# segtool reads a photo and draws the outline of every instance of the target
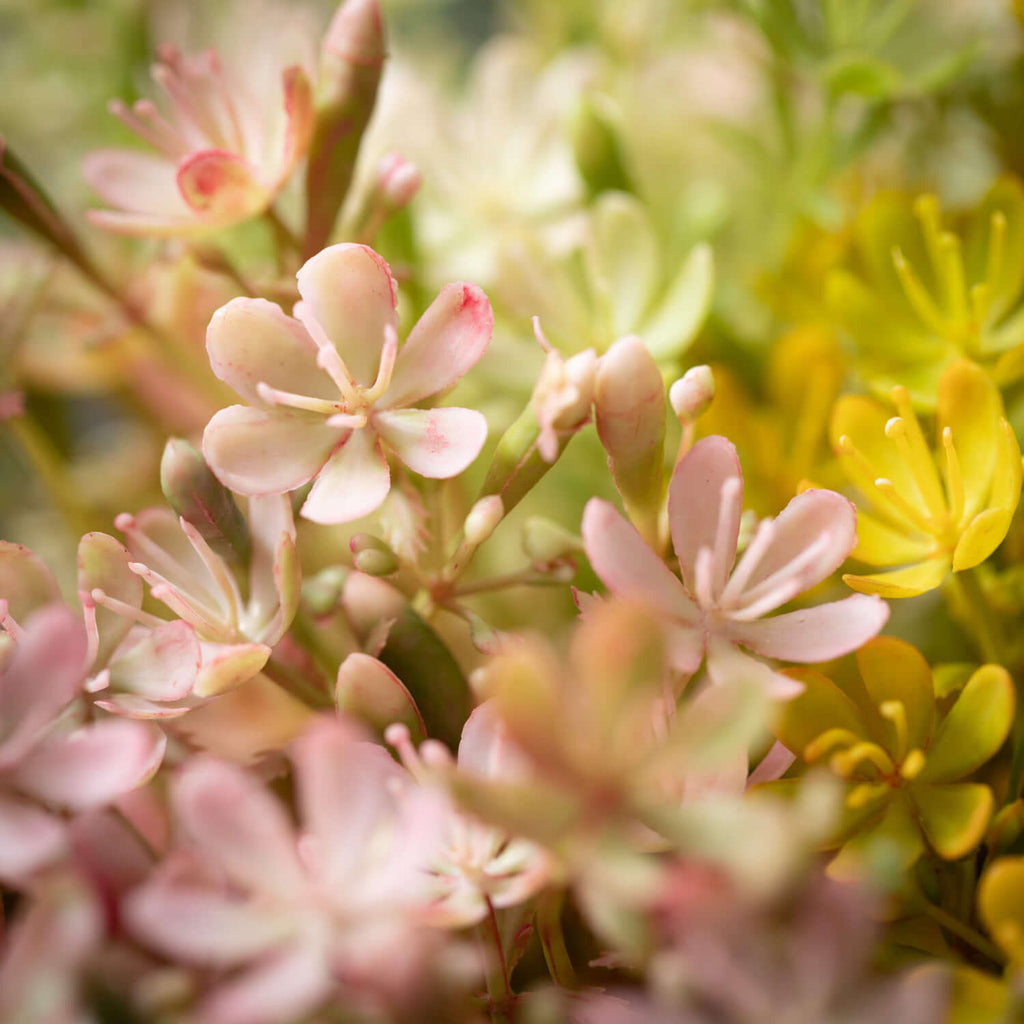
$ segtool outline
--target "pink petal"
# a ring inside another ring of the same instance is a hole
[[[241,685],[259,673],[269,660],[272,648],[259,643],[221,644],[207,642],[202,644],[202,664],[194,684],[194,691],[197,697],[210,697],[222,694]]]
[[[845,599],[750,622],[730,622],[726,630],[729,638],[765,656],[806,663],[826,661],[840,656],[858,648],[882,629],[889,617],[889,607],[880,597],[857,594]]]
[[[721,637],[712,637],[709,643],[707,657],[707,671],[713,682],[719,685],[730,685],[739,680],[754,682],[762,687],[768,696],[780,700],[790,699],[802,693],[804,688],[802,684],[774,670],[763,662],[744,653],[728,640]]]
[[[367,387],[375,382],[387,325],[397,330],[396,286],[386,261],[366,245],[340,244],[328,247],[306,262],[297,275],[299,292],[357,383]]]
[[[856,541],[856,510],[848,499],[830,490],[810,489],[793,498],[772,524],[773,538],[772,543],[754,569],[744,588],[745,595],[772,577],[777,585],[790,581],[799,586],[797,593],[810,588],[826,578],[847,558]],[[808,547],[827,534],[827,542],[813,562],[790,573],[785,571]]]
[[[0,796],[0,880],[10,885],[15,885],[35,871],[59,858],[67,847],[65,825],[60,819],[28,803]]]
[[[240,976],[215,988],[200,1006],[196,1024],[272,1024],[303,1019],[334,991],[335,983],[324,953],[314,946],[296,946],[258,964]]]
[[[698,622],[699,614],[680,582],[642,539],[639,534],[610,503],[593,497],[585,506],[582,522],[582,534],[586,553],[595,572],[610,590],[618,596],[643,602],[674,618],[690,623]]]
[[[339,397],[336,386],[316,362],[318,347],[300,322],[288,316],[274,303],[259,298],[237,297],[215,312],[207,330],[206,345],[213,373],[252,405],[264,405],[255,386],[261,381],[275,389],[300,395],[337,401]]]
[[[736,514],[729,523],[723,523],[724,535],[719,539],[719,520],[722,513],[722,485],[730,478],[742,478],[739,460],[734,446],[726,438],[715,435],[700,440],[675,468],[669,488],[669,521],[674,549],[678,559],[683,580],[690,594],[696,593],[695,565],[698,551],[704,546],[716,553],[717,569],[727,574],[735,557],[740,518]],[[736,501],[737,507],[742,505],[742,489]]]
[[[295,743],[291,755],[297,769],[302,822],[313,839],[312,855],[317,868],[317,875],[328,890],[348,891],[358,884],[360,868],[375,832],[395,814],[395,802],[390,785],[409,778],[382,747],[362,740],[351,727],[336,719],[322,718],[309,727]]]
[[[391,383],[379,407],[390,408],[406,406],[439,392],[454,384],[480,359],[491,339],[494,317],[488,298],[478,286],[466,283],[457,283],[445,286],[414,327],[397,357]]]
[[[301,516],[316,522],[330,524],[349,522],[369,514],[380,506],[390,489],[390,472],[374,430],[366,428],[353,431],[347,441],[329,459],[321,471],[300,512]]]
[[[20,764],[14,774],[15,783],[26,792],[40,799],[76,810],[82,810],[102,806],[144,783],[155,773],[163,759],[166,737],[155,726],[122,719],[110,719],[87,725],[68,735],[52,739],[34,749]]]
[[[490,778],[509,780],[521,779],[529,773],[529,766],[526,757],[511,742],[493,701],[487,701],[476,708],[470,715],[463,728],[458,749],[458,767],[460,771],[466,771]]]
[[[100,197],[121,211],[164,219],[177,217],[192,223],[190,212],[177,187],[175,165],[164,158],[126,149],[102,149],[87,155],[83,165],[83,174],[89,184]]]
[[[268,893],[290,902],[305,888],[305,877],[297,856],[294,831],[282,807],[256,779],[238,767],[208,757],[196,756],[184,766],[174,784],[173,801],[179,818],[202,853],[233,882],[257,893]]]
[[[446,479],[461,473],[477,456],[487,438],[487,423],[483,415],[475,410],[456,408],[440,408],[431,410],[407,409],[375,413],[372,423],[379,435],[409,468],[425,477]]]
[[[214,415],[205,429],[202,446],[204,455],[214,473],[225,485],[241,494],[258,495],[281,493],[294,489],[308,482],[320,471],[344,436],[344,430],[327,426],[323,421],[297,415],[236,405],[221,410]]]
[[[751,788],[756,785],[781,778],[784,773],[789,769],[796,759],[796,755],[785,747],[780,741],[776,741],[762,759],[746,781],[746,788]]]
[[[133,892],[125,902],[124,910],[128,928],[146,943],[177,959],[207,967],[224,967],[244,962],[279,945],[287,940],[294,927],[288,917],[268,907],[227,897],[214,890],[205,890],[158,878]]]
[[[282,494],[250,498],[247,511],[252,548],[249,577],[249,614],[253,625],[249,635],[256,636],[272,645],[277,642],[293,618],[297,605],[301,580],[301,572],[294,544],[296,533],[290,499]]]
[[[209,226],[191,217],[166,217],[158,214],[134,213],[109,210],[87,210],[86,219],[92,224],[105,230],[132,237],[178,237],[203,234],[210,230]]]
[[[15,763],[34,743],[38,735],[78,693],[84,680],[87,643],[84,625],[65,605],[54,604],[35,612],[21,625],[25,634],[16,641],[12,661],[0,678],[0,768]]]
[[[207,223],[225,225],[246,219],[263,210],[271,199],[271,191],[259,182],[247,161],[239,155],[221,150],[206,150],[190,154],[179,162],[176,175],[177,187],[186,204]]]
[[[62,600],[61,592],[54,576],[39,557],[26,546],[7,541],[0,541],[0,598],[7,600],[9,614],[20,624],[33,612],[47,605],[58,603]]]
[[[111,688],[116,691],[125,691],[158,701],[177,700],[190,692],[195,681],[201,658],[199,642],[194,630],[189,624],[180,619],[150,630],[140,628],[134,631],[116,652],[109,665]]]

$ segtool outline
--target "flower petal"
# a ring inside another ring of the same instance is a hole
[[[905,568],[883,573],[863,575],[844,574],[842,580],[853,589],[865,594],[877,595],[888,599],[913,597],[938,587],[950,571],[951,559],[947,556],[940,556]]]
[[[0,796],[0,880],[9,885],[16,885],[28,875],[59,858],[67,846],[65,824],[60,819],[29,803]]]
[[[900,737],[904,729],[896,727],[880,715],[875,717],[872,730],[876,741],[887,750],[897,752],[897,761],[914,748],[925,748],[932,734],[935,702],[932,672],[927,661],[915,647],[894,637],[877,637],[857,651],[856,660],[864,685],[874,707],[880,709],[888,702],[902,704],[906,738]]]
[[[888,606],[879,597],[855,595],[842,600],[781,614],[751,622],[730,622],[727,628],[728,637],[764,656],[805,663],[822,662],[850,652],[878,633],[890,616]]]
[[[155,772],[162,761],[166,742],[164,734],[154,726],[128,720],[112,719],[93,723],[63,737],[52,739],[36,747],[19,765],[14,773],[15,782],[22,789],[40,799],[76,810],[82,810],[102,806],[146,782]]]
[[[154,214],[158,219],[175,218],[191,220],[190,211],[177,187],[175,165],[166,159],[138,151],[125,149],[100,149],[88,155],[83,164],[83,174],[89,184],[100,197],[121,211],[149,216]]]
[[[194,692],[198,697],[210,697],[219,695],[237,687],[256,676],[266,664],[271,654],[271,648],[265,644],[255,643],[223,644],[206,642],[202,644],[202,665],[195,679]]]
[[[319,472],[344,436],[344,430],[328,426],[321,420],[238,405],[219,410],[205,428],[202,446],[204,456],[218,479],[232,490],[251,496],[287,492],[305,484]]]
[[[700,440],[676,466],[669,488],[669,521],[674,549],[678,559],[683,580],[690,594],[695,593],[696,575],[695,568],[698,551],[705,547],[716,553],[722,571],[727,575],[735,558],[739,527],[738,513],[727,525],[727,532],[719,544],[719,519],[723,515],[722,490],[727,480],[737,478],[742,482],[742,474],[736,448],[726,438],[715,435]],[[742,503],[742,490],[735,503],[738,509]]]
[[[347,522],[364,517],[379,507],[390,489],[390,472],[374,430],[369,428],[352,431],[348,439],[329,459],[321,471],[300,512],[303,517],[319,523],[332,524]]]
[[[271,894],[289,904],[306,887],[304,873],[298,858],[294,831],[282,807],[256,779],[238,767],[200,755],[187,762],[173,784],[173,802],[179,818],[203,855],[232,882],[254,893]]]
[[[482,414],[474,410],[450,407],[429,410],[407,409],[380,412],[374,415],[372,422],[379,435],[409,468],[425,477],[444,479],[452,477],[463,471],[477,457],[487,437],[487,422]]]
[[[937,547],[937,540],[932,536],[909,528],[895,529],[880,519],[862,510],[858,510],[856,522],[857,543],[850,557],[868,564],[881,566],[906,564],[926,559],[934,553]]]
[[[200,663],[200,645],[194,630],[189,624],[180,619],[153,629],[136,628],[110,661],[110,686],[112,690],[132,693],[157,701],[176,700],[185,696],[192,689]]]
[[[381,736],[388,725],[397,722],[407,725],[414,743],[421,743],[427,736],[426,728],[419,710],[409,691],[393,672],[378,659],[357,651],[348,655],[339,667],[334,693],[335,703],[339,711],[360,719]]]
[[[0,540],[0,597],[7,602],[9,614],[21,625],[31,613],[47,605],[58,603],[62,598],[60,589],[54,576],[39,557],[27,547],[12,542]]]
[[[407,406],[447,388],[455,383],[480,359],[491,339],[494,317],[489,300],[482,290],[473,284],[461,282],[446,285],[417,322],[397,357],[390,386],[378,406],[383,409]]]
[[[914,803],[922,829],[930,844],[939,855],[948,860],[956,860],[970,853],[981,841],[994,808],[994,797],[988,786],[974,783],[936,785],[915,785],[912,790]]]
[[[699,620],[698,611],[686,593],[680,581],[642,539],[638,533],[609,502],[593,497],[584,509],[581,527],[585,551],[594,571],[608,588],[618,596],[643,602],[672,617],[694,624]]]
[[[203,889],[159,878],[130,893],[124,904],[125,916],[130,929],[146,943],[177,959],[207,967],[230,967],[265,952],[287,939],[291,930],[288,918],[268,907],[227,897],[213,889]]]
[[[387,325],[397,330],[396,287],[387,262],[369,247],[355,244],[341,244],[328,247],[306,262],[297,274],[299,292],[328,339],[336,348],[349,371],[358,384],[369,387],[376,379]]]
[[[226,225],[251,217],[264,209],[272,197],[271,191],[258,181],[250,164],[237,154],[221,150],[205,150],[189,154],[179,162],[176,174],[177,187],[187,206],[207,224]]]
[[[210,321],[206,336],[206,347],[213,373],[252,405],[264,405],[255,385],[262,382],[273,388],[295,394],[338,401],[338,389],[316,362],[318,347],[299,321],[285,314],[276,304],[260,298],[237,297],[217,310]]]
[[[706,667],[713,682],[720,685],[732,685],[740,681],[753,683],[762,687],[767,695],[777,700],[788,700],[803,692],[804,687],[802,682],[774,670],[767,664],[743,652],[725,638],[713,636],[709,640]]]

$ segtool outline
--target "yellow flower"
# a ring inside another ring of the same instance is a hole
[[[957,360],[944,371],[937,389],[936,428],[938,451],[933,458],[905,387],[893,387],[891,396],[899,415],[892,417],[879,401],[863,396],[845,396],[836,404],[831,425],[832,442],[845,473],[874,507],[874,515],[858,509],[858,541],[851,557],[875,566],[903,566],[893,571],[865,576],[848,575],[843,578],[853,589],[890,598],[914,596],[939,586],[948,574],[971,568],[986,559],[1004,539],[1020,496],[1022,472],[1019,443],[1004,416],[1000,394],[983,369],[968,360]]]
[[[971,216],[962,219],[962,233],[947,229],[937,197],[926,194],[911,202],[904,196],[888,193],[877,196],[860,214],[855,225],[856,251],[848,269],[834,271],[828,281],[827,298],[834,315],[857,343],[863,372],[874,388],[883,392],[896,381],[906,384],[916,405],[932,408],[938,381],[949,362],[965,356],[984,366],[1001,385],[1024,375],[1024,313],[1019,306],[1024,283],[1024,189],[1017,180],[1009,177],[998,180]]]

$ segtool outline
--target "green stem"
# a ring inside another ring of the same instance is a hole
[[[313,709],[325,709],[334,707],[333,699],[283,664],[271,658],[263,668],[262,672],[275,683]]]
[[[961,608],[979,651],[986,661],[1001,664],[1005,647],[999,626],[997,614],[992,607],[978,579],[975,568],[952,574],[949,585],[959,594]]]
[[[564,901],[564,893],[559,891],[542,894],[538,902],[536,916],[537,931],[549,972],[554,983],[565,990],[575,988],[575,973],[566,947],[561,921],[561,913]]]
[[[495,909],[489,898],[485,896],[488,914],[480,928],[481,938],[485,948],[486,976],[489,1009],[492,1024],[511,1024],[512,1019],[510,1010],[514,997],[510,981],[506,959]]]
[[[996,964],[1004,965],[1006,961],[1002,951],[975,929],[960,920],[945,910],[929,902],[925,902],[922,909],[925,914],[930,917],[943,928],[969,945]]]

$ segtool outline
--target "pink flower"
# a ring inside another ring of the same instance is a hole
[[[107,719],[80,726],[68,709],[80,692],[85,678],[86,631],[73,612],[58,603],[34,612],[18,627],[13,653],[0,675],[0,880],[18,880],[62,854],[66,841],[65,823],[39,804],[77,811],[103,806],[149,779],[163,759],[165,738],[157,729],[141,723]]]
[[[118,101],[111,105],[112,112],[159,153],[159,157],[128,149],[102,149],[89,155],[83,171],[91,187],[116,210],[89,211],[92,222],[110,230],[133,235],[180,235],[225,227],[260,213],[271,203],[308,147],[314,118],[311,86],[303,70],[296,65],[281,72],[281,97],[275,101],[261,95],[260,81],[267,73],[263,60],[252,60],[250,82],[222,67],[215,50],[184,58],[174,47],[164,46],[152,74],[167,96],[169,111],[164,115],[151,100],[139,100],[131,108]]]
[[[856,513],[850,501],[830,490],[808,490],[793,499],[776,519],[763,519],[738,563],[737,552],[743,484],[736,448],[725,437],[713,436],[699,441],[675,468],[669,490],[669,524],[682,579],[675,576],[610,503],[593,498],[585,508],[582,527],[585,549],[596,573],[614,594],[641,601],[657,610],[670,626],[672,662],[679,671],[692,675],[707,655],[707,669],[714,682],[726,682],[737,676],[760,680],[773,697],[791,697],[803,687],[741,650],[746,648],[762,656],[800,662],[826,661],[852,651],[878,633],[888,618],[888,608],[880,598],[863,595],[765,618],[768,614],[825,579],[844,561],[856,542]]]
[[[476,458],[486,438],[487,424],[480,412],[460,408],[418,409],[412,405],[453,385],[477,362],[490,340],[494,317],[485,294],[473,284],[448,284],[417,323],[403,347],[398,349],[396,287],[387,263],[369,247],[345,243],[329,247],[308,261],[298,272],[299,301],[291,318],[269,301],[239,297],[217,311],[208,330],[207,345],[213,371],[249,402],[219,411],[207,425],[202,450],[212,470],[225,485],[244,495],[285,493],[316,479],[300,514],[319,523],[339,523],[357,519],[378,509],[390,490],[390,473],[381,442],[412,471],[431,478],[448,478],[461,472]]]
[[[192,846],[171,859],[128,899],[125,909],[129,925],[145,940],[176,959],[203,967],[235,971],[215,983],[200,1005],[196,1019],[206,1024],[265,1024],[302,1018],[342,986],[349,992],[392,992],[414,979],[422,946],[415,931],[428,899],[426,865],[432,858],[439,838],[438,804],[424,791],[411,792],[411,779],[381,746],[363,741],[341,722],[324,718],[307,731],[293,747],[303,833],[298,835],[283,807],[253,776],[234,766],[200,755],[189,760],[173,784],[172,797],[176,816]]]

